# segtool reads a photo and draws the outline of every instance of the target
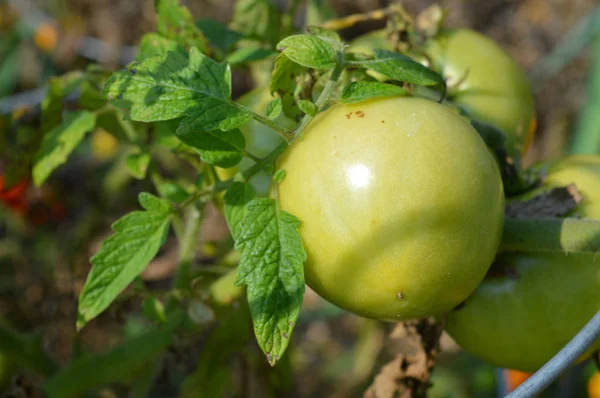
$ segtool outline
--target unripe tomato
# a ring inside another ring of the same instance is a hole
[[[513,268],[517,276],[512,278],[503,276],[487,278],[466,301],[464,307],[448,314],[446,330],[465,350],[484,359],[497,366],[532,372],[541,367],[572,339],[575,335],[594,315],[600,307],[600,258],[592,254],[524,253],[502,254],[498,261]],[[575,183],[583,196],[583,200],[576,212],[581,217],[600,218],[600,156],[571,156],[551,166],[545,182],[546,187],[558,187]],[[580,359],[584,359],[600,348],[600,339]]]
[[[58,33],[56,28],[53,24],[43,23],[36,29],[34,36],[34,41],[38,48],[43,51],[49,53],[53,51],[56,46],[58,39]]]
[[[287,177],[278,185],[280,207],[302,220],[300,231],[307,253],[305,272],[307,284],[326,299],[345,309],[367,317],[393,321],[442,313],[453,308],[471,293],[483,278],[494,256],[502,232],[504,208],[502,185],[497,165],[484,143],[467,120],[446,106],[422,98],[408,97],[374,100],[352,105],[337,105],[319,115],[306,129],[303,136],[279,159],[278,168],[286,170]]]
[[[534,101],[531,87],[525,74],[517,62],[492,40],[481,34],[467,29],[445,29],[427,43],[425,50],[432,62],[431,67],[443,75],[450,89],[449,94],[450,99],[463,108],[471,116],[483,122],[497,126],[507,134],[507,150],[513,155],[525,153],[532,139],[536,127]]]
[[[483,35],[469,29],[445,29],[425,44],[425,51],[431,62],[430,67],[442,75],[446,80],[449,87],[448,98],[463,108],[470,116],[483,122],[497,126],[507,134],[507,148],[512,155],[525,154],[532,140],[536,127],[534,103],[531,87],[523,70],[505,51],[492,40]],[[374,48],[393,50],[384,30],[379,30],[363,35],[352,41],[348,51],[372,54]],[[422,58],[416,54],[415,58]]]

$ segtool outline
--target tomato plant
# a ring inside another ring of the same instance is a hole
[[[306,282],[321,295],[341,307],[365,316],[389,320],[398,320],[437,314],[450,310],[470,294],[484,276],[495,253],[501,235],[504,207],[502,185],[496,164],[482,140],[465,119],[446,106],[425,99],[401,98],[374,101],[348,106],[336,106],[318,117],[305,132],[303,137],[278,163],[279,168],[286,170],[286,178],[279,186],[279,201],[282,209],[299,216],[303,223],[300,229],[308,257],[305,266]]]

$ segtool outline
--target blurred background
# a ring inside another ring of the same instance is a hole
[[[116,140],[104,130],[98,128],[51,181],[40,188],[25,187],[25,221],[4,205],[0,213],[0,322],[21,331],[38,333],[46,347],[64,363],[76,350],[99,352],[146,327],[139,314],[140,299],[126,295],[77,335],[75,329],[77,297],[89,269],[89,256],[95,252],[114,220],[137,206],[137,192],[153,189],[148,181],[131,180],[122,170]],[[600,73],[600,7],[597,0],[447,0],[448,26],[469,27],[492,37],[521,64],[528,74],[535,91],[538,131],[525,161],[528,165],[567,153],[572,135],[582,123],[579,118],[585,107],[600,105],[587,99],[600,94],[597,80],[594,88],[592,75]],[[27,129],[31,109],[42,102],[49,78],[96,63],[116,70],[135,57],[136,45],[143,34],[156,30],[153,0],[0,0],[0,135],[8,134],[7,119],[19,120],[20,128]],[[237,362],[232,371],[240,375],[229,396],[360,397],[381,365],[393,356],[395,347],[385,339],[392,326],[359,318],[332,307],[309,290],[289,354],[276,369],[268,369],[251,338],[242,349],[255,359]],[[439,362],[432,376],[431,397],[499,397],[522,379],[522,374],[503,372],[465,353],[444,334]],[[207,336],[201,336],[170,348],[150,396],[174,396],[186,375],[196,368],[196,359],[205,347]],[[600,378],[590,360],[565,375],[544,394],[548,397],[600,397]],[[213,266],[218,244],[229,235],[220,213],[213,209],[206,213],[197,266]],[[178,262],[175,245],[168,243],[143,274],[144,281],[158,291],[167,287]],[[226,24],[232,19],[233,2],[229,0],[188,0],[184,2],[197,19],[215,19]],[[388,6],[387,0],[330,0],[330,4],[338,16],[360,13]],[[21,368],[0,355],[0,391],[18,391],[15,376],[23,373]],[[251,71],[237,67],[234,71],[235,96],[254,88]],[[362,23],[344,32],[346,41],[385,24],[377,22]],[[435,2],[422,0],[404,0],[406,10],[415,14]],[[110,386],[97,393],[104,397],[128,396],[124,387]],[[301,11],[295,25],[302,26]]]

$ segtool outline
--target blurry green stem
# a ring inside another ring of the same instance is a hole
[[[201,225],[202,217],[200,209],[196,206],[189,206],[186,215],[186,224],[183,238],[180,242],[179,259],[179,264],[174,286],[177,289],[185,290],[188,286],[190,272],[195,253],[196,245]]]
[[[293,139],[293,133],[281,126],[275,122],[238,104],[234,103],[238,108],[242,109],[251,114],[252,118],[265,125],[272,129],[281,136],[288,142]]]
[[[571,153],[578,154],[596,154],[600,149],[600,34],[599,32],[593,46],[591,61],[588,74],[587,97],[579,118],[571,149]],[[600,25],[600,12],[596,22]]]
[[[503,235],[499,250],[501,252],[553,252],[576,253],[596,253],[600,251],[600,220],[570,218],[564,219],[555,218],[537,219],[505,219]]]
[[[43,348],[39,337],[31,335],[22,335],[4,326],[0,326],[0,354],[7,356],[9,358],[25,369],[33,370],[47,376],[52,375],[58,368],[55,362]]]

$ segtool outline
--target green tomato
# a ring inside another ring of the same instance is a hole
[[[445,29],[425,44],[425,52],[431,62],[431,68],[443,75],[449,86],[449,99],[474,118],[502,129],[507,134],[507,146],[509,153],[515,156],[526,152],[534,135],[536,124],[533,94],[526,76],[520,66],[500,47],[492,40],[474,31],[465,29]],[[394,50],[386,37],[385,29],[368,33],[353,40],[347,51],[371,54],[375,48]],[[381,75],[373,75],[380,80]]]
[[[286,170],[286,178],[278,187],[278,198],[281,208],[302,220],[300,231],[307,254],[305,273],[307,284],[323,297],[340,307],[366,317],[394,321],[442,313],[451,309],[465,299],[482,280],[495,254],[503,228],[504,198],[498,167],[484,143],[466,119],[448,107],[422,98],[408,97],[374,100],[352,105],[337,105],[319,115],[308,127],[304,134],[280,159],[278,168]]]
[[[432,63],[431,67],[443,75],[449,87],[449,96],[452,101],[463,108],[470,116],[484,122],[497,126],[507,134],[507,148],[511,155],[524,154],[532,140],[536,125],[533,94],[526,75],[516,61],[492,40],[477,32],[465,29],[445,29],[427,43],[425,50]]]
[[[507,277],[488,277],[466,301],[464,307],[448,314],[446,330],[464,349],[497,366],[532,372],[538,369],[555,355],[593,316],[600,307],[600,260],[593,254],[525,253],[503,254],[498,261],[514,267],[518,280]],[[576,212],[581,217],[600,218],[600,156],[571,156],[551,166],[544,184],[546,188],[559,187],[575,183],[584,198]],[[600,338],[580,359],[585,358],[600,348]]]

